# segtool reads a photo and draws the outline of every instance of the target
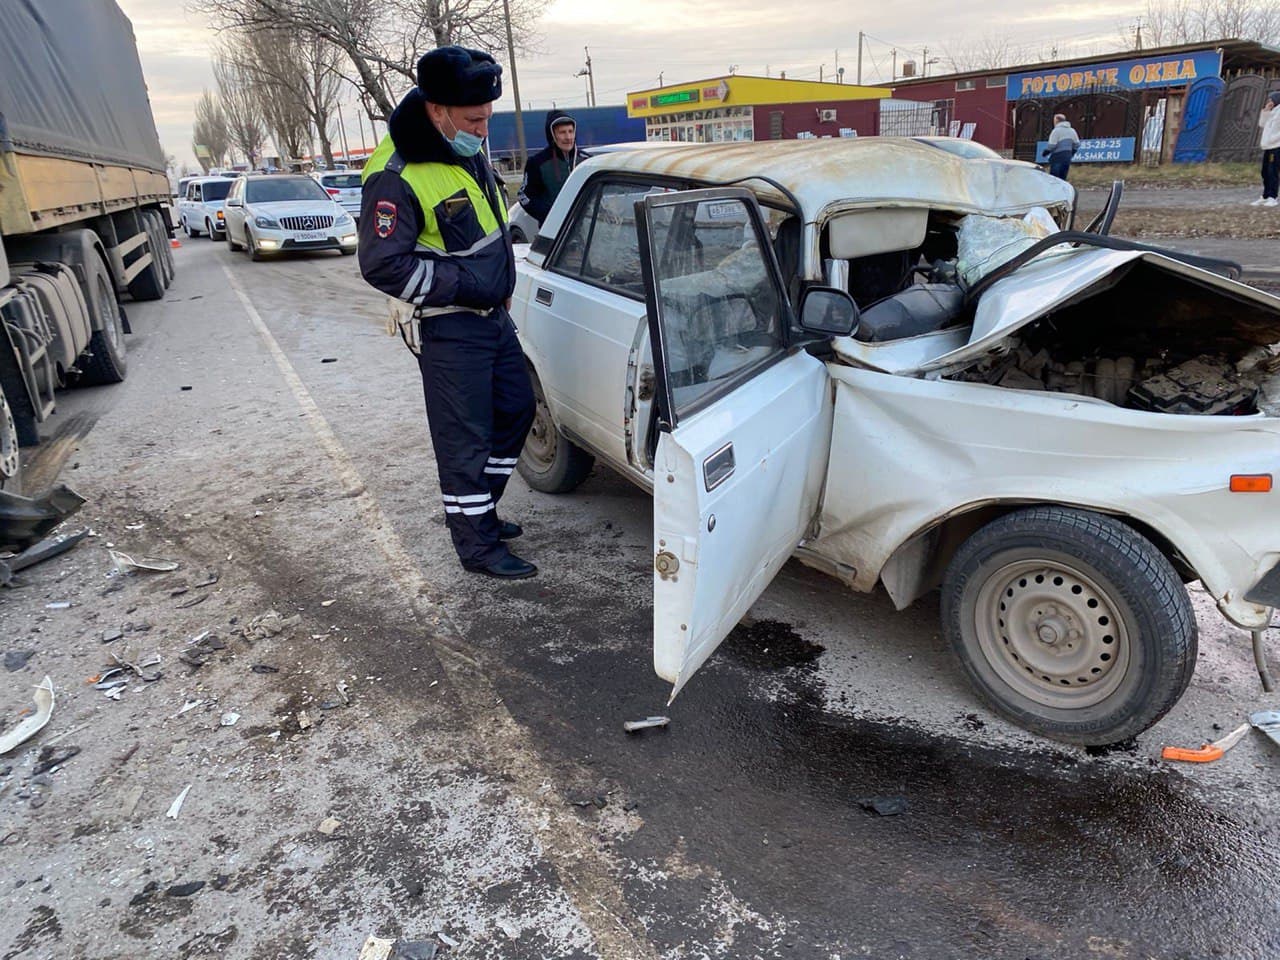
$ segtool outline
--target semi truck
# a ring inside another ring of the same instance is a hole
[[[111,0],[8,0],[0,6],[0,491],[21,492],[23,448],[40,442],[40,425],[54,413],[58,391],[67,386],[118,383],[126,377],[129,324],[122,300],[160,300],[175,274],[171,250],[170,185],[130,21]]]

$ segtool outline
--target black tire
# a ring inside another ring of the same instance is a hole
[[[510,231],[511,237],[513,243],[524,243],[528,242],[525,237],[523,231],[518,227],[512,227]]]
[[[153,249],[161,267],[161,278],[163,286],[166,291],[171,285],[175,274],[175,270],[166,232],[160,214],[155,211],[147,211],[142,214],[150,225],[150,233],[153,239]]]
[[[16,494],[22,493],[22,482],[19,430],[4,392],[0,389],[0,491]]]
[[[246,251],[253,262],[261,262],[266,258],[257,246],[251,231],[246,226]]]
[[[235,241],[228,226],[227,233],[227,237],[228,249],[233,252],[240,250],[243,247]]]
[[[555,494],[570,492],[584,482],[591,472],[594,462],[593,456],[565,437],[554,424],[537,377],[531,371],[530,376],[536,401],[535,418],[517,463],[517,470],[531,488],[541,492]]]
[[[340,248],[341,255],[346,256],[350,256],[357,252],[353,249],[344,248]]]
[[[152,262],[130,281],[127,288],[130,295],[137,301],[151,301],[163,298],[165,288],[161,255],[155,245],[155,233],[149,218],[144,215],[139,218],[147,239],[147,251],[152,255]]]
[[[1039,505],[1007,514],[977,531],[962,545],[949,564],[942,589],[942,627],[964,671],[983,699],[998,713],[1034,733],[1077,745],[1109,745],[1133,738],[1163,717],[1176,703],[1189,684],[1197,656],[1197,628],[1189,598],[1173,566],[1152,542],[1117,519],[1078,509]]]
[[[182,227],[184,232],[189,239],[193,239],[197,234],[191,228],[185,214],[181,219]]]
[[[82,384],[101,384],[122,382],[126,377],[127,365],[122,312],[116,297],[107,267],[96,254],[91,254],[84,265],[87,277],[87,304],[94,331],[87,350],[78,362]]]
[[[218,242],[226,239],[226,235],[225,232],[220,235],[218,231],[214,229],[213,225],[210,221],[206,220],[206,228],[211,241]]]

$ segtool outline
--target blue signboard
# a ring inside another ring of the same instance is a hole
[[[1010,75],[1007,79],[1007,99],[1057,97],[1098,87],[1134,89],[1188,85],[1199,79],[1219,76],[1222,55],[1215,51],[1204,50],[1175,56],[1140,58],[1089,65],[1040,70]]]
[[[1135,137],[1123,137],[1121,138],[1102,138],[1081,140],[1079,148],[1072,159],[1072,163],[1105,162],[1132,162],[1135,155]],[[1037,142],[1036,157],[1043,161],[1048,145],[1048,140]]]

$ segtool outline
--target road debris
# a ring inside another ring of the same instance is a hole
[[[901,796],[886,796],[882,797],[873,797],[861,798],[857,800],[858,805],[869,812],[881,817],[897,816],[907,812],[908,806],[906,798]]]
[[[27,651],[9,651],[5,653],[3,662],[6,672],[15,672],[24,668],[29,660],[35,653],[35,651],[25,650]]]
[[[321,606],[326,608],[333,605],[336,601],[336,599],[330,599],[321,602]]]
[[[409,941],[381,938],[370,935],[363,946],[357,960],[434,960],[439,952],[439,945],[432,941]]]
[[[165,817],[173,819],[177,819],[187,796],[192,788],[190,784],[184,788],[171,804],[167,811]]]
[[[71,608],[74,604],[70,601],[55,601],[46,604],[44,609],[55,610],[63,610]]]
[[[1250,723],[1274,742],[1280,745],[1280,711],[1259,711],[1250,715]]]
[[[1226,736],[1216,741],[1204,744],[1198,748],[1187,748],[1167,746],[1162,749],[1161,755],[1163,759],[1183,762],[1204,763],[1218,760],[1241,740],[1250,728],[1250,723],[1244,723],[1233,730]]]
[[[250,639],[268,639],[285,632],[300,623],[301,617],[296,615],[286,618],[276,611],[271,609],[253,618],[245,629],[245,636]]]
[[[331,817],[327,817],[317,826],[317,832],[325,836],[332,836],[341,825],[341,821]]]
[[[202,699],[186,701],[182,707],[173,716],[176,718],[205,703]]]
[[[297,714],[297,720],[300,731],[304,731],[312,727],[313,724],[309,716],[305,710],[299,710]]]
[[[227,727],[234,726],[240,718],[240,714],[235,712],[227,712],[222,715],[220,722],[220,726]]]
[[[166,891],[166,896],[177,897],[188,897],[193,895],[202,889],[206,885],[206,881],[201,880],[172,885]]]
[[[197,595],[187,600],[177,604],[177,608],[181,609],[195,606],[207,600],[210,596],[208,593]]]
[[[460,941],[454,939],[442,931],[437,931],[436,935],[440,940],[443,943],[451,949],[455,949],[460,946]]]
[[[89,535],[90,530],[86,528],[74,533],[45,538],[12,557],[0,562],[0,585],[7,585],[11,582],[13,574],[67,552]]]
[[[161,679],[162,673],[158,671],[151,671],[147,668],[159,666],[161,662],[160,656],[156,654],[144,661],[132,662],[132,652],[128,650],[122,655],[112,652],[111,657],[118,664],[134,673],[142,680],[148,682],[153,682]]]
[[[391,952],[396,940],[380,938],[370,935],[362,947],[357,960],[390,960]]]
[[[631,733],[650,728],[663,727],[669,725],[670,721],[669,717],[665,716],[651,716],[641,720],[623,722],[623,727],[624,731]]]
[[[191,584],[191,589],[198,589],[216,585],[219,581],[219,576],[213,573],[208,579]]]
[[[46,745],[40,750],[35,764],[32,769],[32,777],[39,776],[48,772],[53,772],[63,764],[80,753],[82,748],[75,746],[71,746],[58,749]]]
[[[343,702],[343,705],[350,706],[352,702],[348,692],[348,684],[344,681],[338,681],[336,685],[336,689]]]
[[[126,686],[118,686],[107,690],[104,694],[105,697],[114,701],[119,701],[122,697],[127,688]]]
[[[109,628],[103,632],[101,640],[103,644],[111,643],[122,638],[124,634],[120,628]]]
[[[54,690],[51,678],[47,676],[35,689],[33,700],[35,707],[34,713],[23,720],[0,737],[0,756],[9,752],[32,737],[47,725],[51,717],[54,704]]]
[[[30,498],[0,490],[0,548],[10,547],[22,550],[38,542],[63,521],[80,509],[86,500],[64,485],[58,485],[42,497]]]
[[[161,558],[144,557],[136,558],[122,552],[112,549],[108,549],[108,553],[117,571],[122,574],[126,574],[134,572],[171,572],[179,568],[178,562]]]
[[[259,663],[251,665],[250,669],[253,673],[260,674],[274,674],[279,672],[277,667],[266,664]]]
[[[94,677],[89,678],[94,689],[104,691],[127,685],[129,680],[123,667],[113,667]]]

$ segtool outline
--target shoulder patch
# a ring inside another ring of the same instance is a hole
[[[374,213],[375,221],[375,232],[379,238],[388,238],[395,230],[398,217],[398,212],[396,204],[387,200],[379,200],[376,204]]]

